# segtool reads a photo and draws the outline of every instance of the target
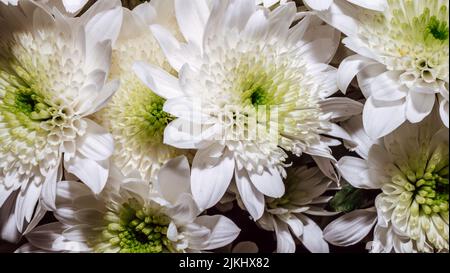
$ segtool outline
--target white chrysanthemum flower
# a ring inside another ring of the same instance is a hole
[[[287,170],[286,188],[286,193],[280,198],[266,198],[266,209],[264,215],[257,223],[266,230],[275,231],[277,240],[277,253],[294,253],[296,249],[296,243],[294,238],[296,238],[310,251],[314,253],[320,253],[329,252],[329,248],[327,243],[322,237],[322,229],[307,215],[324,216],[334,215],[337,213],[325,211],[324,207],[332,197],[330,196],[322,196],[328,189],[332,182],[329,178],[325,177],[317,167],[312,168],[301,167]]]
[[[430,114],[437,98],[439,98],[441,117],[445,125],[449,127],[448,96],[449,70],[449,0],[386,0],[386,9],[382,12],[372,11],[351,5],[343,1],[336,1],[328,11],[318,12],[322,18],[345,33],[348,37],[343,40],[346,46],[358,54],[343,60],[338,73],[338,84],[341,90],[345,91],[356,74],[360,87],[367,99],[363,114],[364,126],[368,134],[373,138],[383,137],[397,128],[406,121],[416,123],[421,121]]]
[[[150,3],[145,3],[138,6],[132,11],[124,10],[124,23],[118,40],[113,47],[111,77],[121,79],[121,86],[106,107],[96,116],[105,127],[109,129],[113,136],[115,143],[115,148],[113,159],[115,165],[119,167],[125,175],[138,171],[144,180],[149,181],[166,161],[181,154],[179,149],[163,144],[164,130],[167,124],[173,120],[172,116],[163,111],[164,99],[155,94],[139,80],[133,71],[132,67],[135,61],[144,61],[161,67],[167,71],[173,71],[166,59],[158,43],[148,27],[154,24],[161,24],[171,30],[174,34],[179,33],[174,12],[173,0],[155,0]]]
[[[342,0],[368,9],[382,11],[386,8],[386,0]],[[313,10],[322,11],[330,9],[334,1],[342,1],[340,0],[303,0],[304,4],[306,5]]]
[[[46,251],[59,252],[92,252],[137,253],[182,252],[194,252],[219,248],[231,243],[238,235],[240,230],[232,221],[223,216],[198,216],[201,212],[197,207],[190,192],[190,171],[188,162],[185,157],[179,157],[168,162],[159,173],[155,188],[150,187],[147,182],[122,177],[119,171],[111,177],[104,191],[99,195],[95,195],[81,183],[73,182],[63,182],[59,184],[55,216],[60,222],[40,226],[25,236],[31,244],[18,251],[29,251],[35,248]]]
[[[178,73],[178,79],[154,66],[140,63],[135,66],[136,74],[156,93],[168,100],[163,109],[178,118],[166,127],[165,142],[178,148],[199,149],[193,161],[192,186],[194,199],[203,210],[215,205],[223,196],[234,176],[245,206],[255,220],[260,218],[264,211],[264,195],[277,198],[285,194],[282,178],[288,150],[299,156],[303,153],[311,154],[327,175],[333,176],[332,156],[329,146],[340,143],[323,135],[346,137],[341,128],[332,123],[332,119],[343,118],[361,112],[361,104],[345,98],[326,98],[337,91],[335,70],[327,64],[333,56],[338,45],[339,35],[331,28],[314,17],[307,17],[290,29],[298,9],[293,2],[282,5],[272,11],[256,5],[253,0],[233,1],[214,1],[211,13],[205,1],[175,1],[178,23],[187,43],[179,43],[164,27],[152,26],[153,33],[160,43],[170,63]]]
[[[119,32],[122,14],[121,9],[109,9],[94,15],[87,15],[74,19],[65,18],[60,13],[50,14],[30,1],[21,1],[17,7],[0,5],[0,19],[2,26],[0,33],[0,202],[2,206],[3,225],[2,235],[7,237],[16,234],[15,229],[22,231],[31,220],[34,213],[36,221],[43,215],[44,207],[53,209],[56,184],[62,177],[62,164],[67,171],[76,175],[97,193],[102,190],[108,175],[108,159],[113,151],[113,139],[107,132],[88,117],[101,108],[118,87],[119,81],[106,82],[110,64],[111,42]],[[101,1],[93,7],[98,11],[102,10],[103,3],[112,1]],[[35,208],[39,198],[44,201]]]
[[[361,118],[353,120],[346,125],[355,141],[360,144],[357,150],[362,159],[351,157],[343,157],[338,163],[339,169],[345,179],[354,187],[365,189],[381,189],[381,193],[377,197],[375,202],[376,211],[372,208],[354,211],[338,219],[327,227],[324,232],[325,238],[332,243],[344,246],[356,243],[364,238],[376,224],[371,252],[449,252],[449,139],[448,130],[440,121],[437,113],[433,113],[420,124],[414,124],[406,123],[393,133],[377,141],[372,141],[363,131]]]

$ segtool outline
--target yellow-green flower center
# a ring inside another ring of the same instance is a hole
[[[103,240],[107,240],[113,249],[115,246],[120,248],[119,253],[159,253],[174,250],[167,236],[167,230],[171,220],[166,216],[154,210],[147,208],[136,209],[137,205],[136,200],[131,200],[129,204],[124,204],[122,210],[118,215],[119,221],[113,221],[106,226],[101,235]],[[105,217],[105,221],[116,220],[117,216],[113,212],[108,212]],[[103,250],[98,247],[94,247],[99,253]]]
[[[425,38],[430,34],[436,39],[442,41],[448,40],[449,36],[449,28],[447,22],[441,21],[435,16],[432,16],[426,28],[425,34]]]

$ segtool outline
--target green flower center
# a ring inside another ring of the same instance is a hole
[[[50,106],[44,102],[44,101],[40,96],[35,93],[31,91],[26,91],[24,92],[19,92],[15,94],[15,101],[14,106],[16,109],[30,117],[30,119],[37,121],[43,121],[51,119]]]
[[[449,161],[448,156],[445,151],[449,147],[441,144],[432,154],[428,161],[424,160],[417,160],[418,163],[416,168],[403,168],[403,172],[406,179],[402,184],[406,191],[412,193],[413,200],[417,201],[419,212],[428,215],[438,214],[449,211]],[[393,176],[393,182],[397,184],[403,179],[397,176]]]
[[[426,30],[425,35],[426,37],[431,34],[434,38],[438,40],[443,41],[447,40],[449,37],[449,28],[447,22],[442,21],[438,20],[436,16],[432,16],[427,26],[426,25]]]
[[[160,253],[167,250],[171,251],[173,249],[169,240],[167,237],[167,232],[170,220],[167,216],[150,210],[146,208],[138,210],[133,209],[129,204],[124,204],[123,209],[119,216],[120,220],[119,222],[113,222],[109,224],[102,234],[103,238],[108,240],[109,244],[120,249],[119,253]],[[108,213],[105,218],[107,220],[111,218],[115,218],[115,214]]]
[[[148,124],[148,133],[153,136],[157,137],[162,135],[166,127],[174,118],[169,114],[163,111],[163,107],[165,102],[166,101],[162,98],[155,96],[155,97],[150,104],[145,106],[145,112],[144,117]]]

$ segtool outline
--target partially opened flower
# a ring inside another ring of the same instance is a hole
[[[178,78],[171,75],[154,66],[142,63],[136,65],[135,70],[143,82],[159,95],[167,99],[164,109],[177,118],[165,129],[165,143],[184,149],[199,149],[193,161],[192,182],[193,197],[202,209],[214,206],[225,193],[234,177],[245,206],[255,220],[260,218],[264,211],[264,195],[279,199],[284,193],[283,179],[288,150],[298,156],[304,153],[311,154],[324,172],[333,177],[333,158],[329,146],[340,143],[322,135],[346,136],[342,129],[332,123],[333,119],[346,117],[360,112],[362,105],[347,98],[326,98],[336,92],[335,69],[328,65],[338,45],[339,35],[315,17],[306,17],[291,29],[297,10],[294,2],[281,5],[273,11],[255,5],[254,0],[231,1],[213,1],[212,12],[205,1],[175,1],[178,23],[187,43],[178,42],[170,32],[159,26],[152,26],[153,33],[160,43],[171,65],[178,73]]]
[[[135,61],[144,61],[160,67],[171,73],[175,73],[167,61],[158,43],[151,32],[149,26],[155,24],[162,24],[174,34],[179,33],[174,13],[173,0],[155,0],[150,3],[141,4],[131,11],[124,9],[124,21],[118,41],[113,45],[111,78],[120,78],[121,86],[106,107],[96,115],[102,125],[109,129],[115,141],[115,149],[113,157],[114,164],[126,175],[136,171],[140,173],[142,179],[149,181],[166,161],[181,154],[180,150],[162,143],[165,126],[175,118],[163,110],[164,99],[155,94],[137,78],[132,68]]]
[[[103,192],[99,195],[95,195],[83,184],[75,182],[60,182],[58,189],[57,208],[55,215],[59,222],[40,226],[26,236],[30,244],[18,251],[41,250],[55,252],[93,252],[148,253],[173,252],[195,252],[215,249],[231,243],[238,235],[240,230],[232,221],[223,216],[198,216],[202,212],[197,208],[190,192],[189,175],[190,171],[188,162],[185,157],[179,157],[168,162],[161,170],[154,189],[148,183],[135,179],[122,177],[119,172],[113,174]]]
[[[323,195],[328,189],[332,182],[329,178],[325,177],[317,167],[312,168],[300,167],[301,168],[288,169],[286,182],[286,193],[280,198],[266,198],[267,207],[263,216],[257,223],[264,229],[275,231],[277,242],[277,253],[293,253],[296,249],[296,238],[311,252],[316,253],[329,252],[328,243],[323,239],[321,228],[307,215],[320,216],[324,216],[335,215],[336,213],[327,211],[323,208],[332,197]]]
[[[345,91],[356,74],[358,78],[359,85],[367,99],[363,114],[364,126],[368,134],[373,138],[382,137],[390,133],[406,121],[417,124],[430,114],[438,98],[439,101],[441,117],[445,125],[449,127],[448,96],[449,70],[449,0],[414,0],[410,1],[396,0],[386,0],[386,7],[382,12],[372,11],[352,5],[343,1],[335,1],[329,10],[318,13],[322,18],[345,33],[348,37],[343,40],[345,45],[358,54],[343,60],[338,73],[338,83],[341,90]]]
[[[373,141],[363,132],[361,119],[354,119],[346,125],[355,141],[360,144],[356,150],[362,158],[350,157],[343,157],[338,163],[339,169],[345,179],[356,188],[381,190],[375,201],[376,210],[372,208],[356,210],[345,215],[333,222],[324,230],[324,237],[331,243],[343,246],[354,244],[363,239],[375,227],[371,248],[371,252],[449,252],[449,143],[448,129],[441,123],[437,114],[433,113],[420,124],[405,123],[398,130],[378,141]]]
[[[104,5],[109,6],[112,1],[99,1],[94,7],[96,14],[89,13],[77,18],[66,18],[56,10],[52,15],[31,1],[20,1],[18,6],[6,6],[0,3],[0,19],[2,26],[0,34],[0,200],[2,223],[1,234],[6,239],[13,240],[18,231],[23,231],[34,215],[37,222],[44,213],[44,208],[54,208],[56,183],[61,179],[63,160],[65,169],[69,172],[76,175],[96,193],[101,191],[106,182],[109,167],[108,159],[113,149],[112,137],[101,127],[92,121],[89,116],[100,109],[118,87],[119,81],[107,81],[111,55],[111,43],[118,34],[121,22],[121,9],[103,9]],[[44,200],[36,207],[39,199]]]

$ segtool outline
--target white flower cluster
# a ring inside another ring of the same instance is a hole
[[[295,252],[299,244],[312,252],[330,252],[330,245],[345,247],[359,243],[370,252],[449,252],[449,0],[306,0],[302,1],[250,0],[97,0],[0,0],[0,243],[26,241],[15,252],[49,252],[180,253],[216,251],[254,252],[275,240],[277,253]],[[261,229],[274,236],[251,242],[235,240],[251,229]],[[242,215],[252,220],[241,223]]]

